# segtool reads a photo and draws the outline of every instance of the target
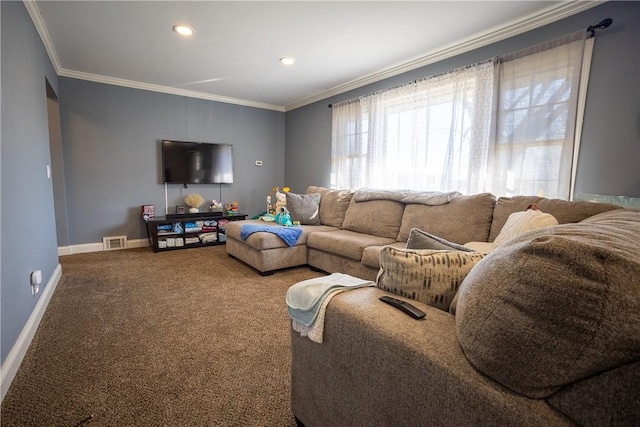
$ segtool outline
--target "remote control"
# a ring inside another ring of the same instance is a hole
[[[404,312],[410,316],[416,319],[420,319],[425,317],[426,315],[425,313],[406,301],[401,300],[388,296],[382,296],[378,299]]]

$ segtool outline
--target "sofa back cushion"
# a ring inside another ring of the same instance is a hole
[[[472,195],[452,197],[450,202],[436,206],[430,206],[422,204],[407,204],[404,211],[399,232],[397,236],[397,241],[407,241],[412,228],[418,228],[431,234],[455,243],[462,244],[472,241],[487,241],[491,225],[496,197],[489,193]]]
[[[579,222],[591,216],[614,209],[619,209],[620,207],[607,204],[582,201],[573,202],[557,199],[548,199],[536,196],[516,196],[512,197],[500,197],[496,203],[493,214],[493,219],[489,236],[488,241],[493,242],[500,232],[510,215],[515,212],[521,211],[525,211],[529,205],[536,204],[540,211],[553,215],[560,224],[575,223]]]
[[[614,210],[593,217],[577,224],[567,224],[535,230],[513,238],[489,254],[471,270],[459,289],[456,313],[457,336],[467,358],[480,371],[514,391],[532,398],[547,397],[564,386],[640,359],[640,241],[637,234],[640,229],[640,211]]]
[[[345,216],[354,192],[349,189],[345,189],[331,190],[325,187],[309,186],[306,191],[307,194],[316,193],[321,193],[320,208],[320,222],[325,225],[342,228]]]
[[[308,186],[305,192],[305,194],[319,193],[323,195],[330,191],[330,189],[325,187],[319,186]]]
[[[355,198],[352,198],[343,223],[342,228],[346,230],[394,239],[397,237],[403,215],[404,208],[404,204],[400,202],[392,200],[374,200],[357,202]]]
[[[324,195],[321,201],[320,210],[321,221],[325,225],[342,228],[346,213],[353,195],[353,190],[344,189],[342,190],[331,190]]]

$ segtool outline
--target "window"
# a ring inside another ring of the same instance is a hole
[[[469,192],[478,191],[484,182],[477,177],[478,165],[484,166],[486,162],[490,130],[489,119],[492,108],[493,78],[493,61],[488,61],[477,66],[453,71],[443,75],[336,105],[333,112],[332,185],[343,188],[377,187],[382,188],[437,189],[444,187],[454,188]]]
[[[472,193],[490,191],[497,195],[538,194],[548,197],[569,198],[570,192],[576,133],[578,104],[583,59],[584,31],[533,48],[402,86],[334,105],[333,111],[332,158],[332,185],[338,188],[395,188]]]
[[[502,58],[496,68],[499,84],[496,123],[496,136],[493,159],[495,166],[489,190],[497,194],[510,196],[519,194],[538,195],[553,198],[570,199],[570,193],[574,153],[577,149],[576,138],[576,129],[579,125],[577,113],[585,44],[584,33],[577,33],[552,42],[540,45]]]

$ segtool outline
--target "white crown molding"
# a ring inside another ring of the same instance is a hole
[[[388,78],[492,44],[576,14],[604,3],[609,0],[581,1],[572,1],[553,6],[543,11],[489,30],[480,35],[426,54],[413,59],[351,81],[283,106],[199,92],[111,77],[66,69],[62,67],[35,0],[23,0],[25,5],[40,36],[56,72],[60,76],[131,88],[227,103],[282,112],[288,111]]]
[[[59,76],[73,78],[101,83],[137,89],[202,99],[220,102],[283,112],[285,111],[284,107],[276,105],[254,101],[240,99],[205,93],[146,83],[82,72],[65,69],[61,69],[58,73]]]
[[[504,40],[557,21],[584,11],[604,3],[609,0],[597,1],[579,1],[564,3],[515,21],[511,21],[501,26],[492,28],[477,36],[440,49],[369,75],[359,78],[289,104],[284,107],[286,112],[366,85],[410,71]]]

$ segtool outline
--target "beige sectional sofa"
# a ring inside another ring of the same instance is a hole
[[[291,329],[292,363],[292,408],[299,425],[307,426],[638,426],[640,414],[640,211],[620,209],[597,214],[578,223],[547,227],[512,238],[481,259],[467,272],[451,305],[443,301],[411,300],[399,289],[396,298],[407,300],[427,314],[423,320],[416,320],[381,302],[379,297],[390,294],[378,287],[359,288],[335,295],[325,309],[323,341],[319,344]],[[404,285],[434,286],[434,282],[447,282],[449,266],[442,262],[428,277],[427,258],[456,259],[469,252],[398,249],[386,247],[381,258],[381,272],[392,271],[410,278]],[[522,200],[499,200],[494,217],[507,212]],[[414,265],[414,270],[403,268],[405,261]],[[568,211],[575,205],[565,205]]]
[[[359,288],[334,295],[325,309],[322,344],[291,330],[292,372],[292,410],[299,425],[313,426],[636,426],[640,421],[640,216],[640,211],[587,202],[571,202],[534,197],[495,197],[491,194],[453,195],[434,204],[432,194],[374,191],[353,192],[310,187],[307,192],[320,192],[320,225],[302,225],[304,232],[294,247],[288,247],[271,233],[256,233],[243,240],[240,236],[241,221],[227,227],[229,253],[263,272],[305,264],[329,272],[340,272],[376,281],[376,286]],[[512,213],[524,211],[532,204],[555,217],[560,225],[534,230],[509,239],[489,253],[406,249],[406,242],[413,227],[455,243],[494,242]],[[378,299],[391,293],[425,311],[426,318],[417,321]]]
[[[540,210],[554,215],[561,224],[580,221],[595,214],[617,208],[611,205],[586,202],[574,202],[536,197],[526,197],[498,198],[489,193],[470,195],[449,194],[444,200],[439,193],[423,192],[368,190],[333,190],[312,186],[307,189],[306,194],[320,193],[319,213],[320,225],[301,225],[303,232],[295,246],[290,247],[276,235],[264,232],[252,234],[245,241],[241,237],[242,224],[250,223],[270,225],[260,220],[236,221],[227,224],[227,254],[246,263],[262,274],[269,274],[278,269],[305,265],[330,273],[339,272],[374,281],[379,270],[379,253],[384,246],[405,247],[411,228],[417,228],[455,243],[463,244],[469,242],[492,242],[500,231],[511,213],[524,210],[531,204],[537,204]]]

